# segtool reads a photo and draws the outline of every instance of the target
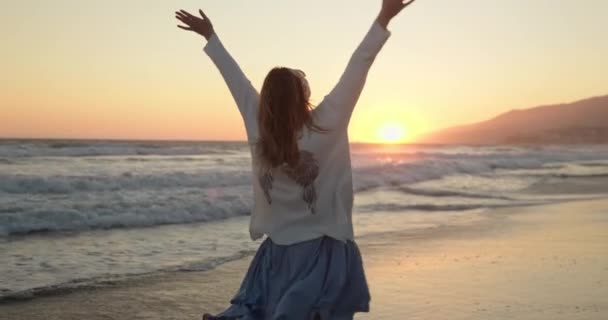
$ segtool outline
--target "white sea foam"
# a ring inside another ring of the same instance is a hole
[[[145,191],[149,190],[175,188],[198,188],[240,186],[248,184],[250,180],[250,172],[240,171],[208,172],[194,174],[183,172],[171,172],[155,175],[126,172],[118,176],[104,175],[56,175],[44,176],[0,174],[0,192],[11,194],[66,194],[101,191],[113,191],[118,192],[126,190],[140,190]]]
[[[202,189],[185,188],[166,191],[131,191],[71,194],[67,197],[57,197],[46,200],[38,197],[29,201],[27,195],[14,196],[12,202],[4,201],[0,214],[0,235],[22,234],[35,232],[68,231],[99,229],[146,227],[167,224],[174,224],[220,220],[249,213],[249,206],[252,201],[248,186],[235,187],[226,188],[218,187]]]

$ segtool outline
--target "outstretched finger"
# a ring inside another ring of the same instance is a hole
[[[178,17],[176,16],[177,19],[181,22],[187,25],[191,25],[191,24],[187,19]]]
[[[189,31],[193,31],[194,30],[189,27],[184,26],[180,25],[177,25],[177,27],[181,28],[181,29]]]
[[[410,0],[404,3],[403,4],[402,8],[404,8],[410,5],[416,1],[417,0]]]
[[[180,14],[181,13],[189,18],[197,18],[188,12],[184,10],[180,10]]]
[[[192,19],[188,17],[182,15],[178,15],[176,14],[175,18],[181,21],[186,24],[190,25],[192,21]]]
[[[199,9],[199,12],[202,18],[206,19],[204,20],[209,20],[209,19],[201,9]]]
[[[180,16],[184,18],[192,18],[193,16],[188,13],[188,12],[184,10],[179,10],[181,11],[176,11],[175,14]]]

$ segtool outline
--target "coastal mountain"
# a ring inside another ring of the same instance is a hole
[[[444,129],[422,136],[417,142],[422,143],[445,144],[573,144],[577,143],[588,144],[603,144],[608,143],[608,95],[563,104],[542,106],[526,109],[511,110],[487,121]]]

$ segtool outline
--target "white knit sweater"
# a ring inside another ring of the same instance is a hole
[[[300,162],[295,168],[279,167],[264,173],[260,172],[255,157],[255,145],[258,135],[257,113],[259,98],[259,94],[223,45],[217,35],[213,35],[203,49],[217,67],[226,82],[243,118],[252,154],[252,168],[254,199],[250,223],[250,234],[252,239],[259,239],[265,234],[278,244],[285,245],[313,239],[325,235],[344,241],[353,239],[352,211],[353,203],[353,190],[349,143],[347,131],[350,118],[365,83],[368,72],[377,54],[390,36],[390,32],[374,22],[364,39],[354,52],[339,82],[333,89],[313,111],[316,123],[322,127],[332,131],[328,133],[311,132],[304,128],[304,133],[298,141],[300,153]]]

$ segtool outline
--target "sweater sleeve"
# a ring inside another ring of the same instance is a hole
[[[362,41],[352,55],[340,80],[329,94],[324,99],[323,103],[325,108],[332,109],[327,111],[340,122],[348,125],[353,110],[364,87],[368,72],[375,58],[383,46],[390,36],[390,32],[379,25],[378,21],[375,21]]]
[[[204,52],[209,56],[220,72],[226,83],[232,96],[235,101],[247,128],[248,133],[252,123],[256,122],[257,108],[257,104],[259,100],[259,95],[249,80],[245,75],[237,63],[221,42],[217,34],[213,34],[204,47]]]

